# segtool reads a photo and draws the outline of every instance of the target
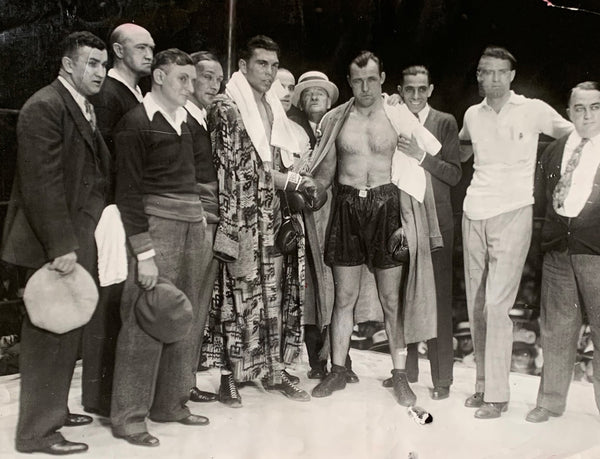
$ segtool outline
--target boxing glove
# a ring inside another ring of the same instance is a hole
[[[392,255],[395,260],[404,264],[408,263],[410,258],[409,253],[408,242],[405,235],[403,228],[401,227],[396,230],[388,239],[387,248]]]

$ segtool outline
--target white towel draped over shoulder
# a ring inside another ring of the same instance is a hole
[[[409,110],[404,104],[400,105],[390,105],[384,100],[384,110],[390,122],[398,135],[403,136],[409,139],[414,135],[419,147],[423,150],[432,155],[436,155],[441,149],[441,144],[418,120]],[[426,184],[425,170],[421,167],[416,159],[407,155],[397,148],[392,156],[391,180],[394,184],[404,191],[412,196],[418,201],[422,203],[424,199]]]
[[[237,71],[231,77],[226,86],[226,93],[236,104],[239,110],[245,127],[254,146],[263,162],[272,162],[271,146],[280,148],[282,160],[285,167],[289,167],[294,163],[293,154],[300,154],[300,148],[286,114],[276,93],[276,89],[269,90],[264,96],[271,109],[273,116],[273,122],[270,142],[267,137],[253,93],[249,83],[241,72]],[[279,82],[275,80],[274,84]]]
[[[111,204],[104,209],[94,234],[98,251],[98,270],[100,286],[104,287],[122,282],[127,278],[127,263],[126,240],[125,232],[117,205]]]

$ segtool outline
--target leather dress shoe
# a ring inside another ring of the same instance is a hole
[[[125,440],[129,443],[137,446],[141,446],[154,447],[159,446],[160,442],[157,438],[147,432],[140,433],[129,435],[121,436],[117,437]]]
[[[204,426],[209,424],[209,420],[207,417],[193,414],[191,414],[186,417],[182,419],[177,420],[176,423],[177,422],[184,425],[193,426]]]
[[[316,386],[312,389],[312,396],[319,398],[331,396],[334,391],[345,389],[346,384],[346,368],[338,365],[332,365],[331,372]]]
[[[478,408],[482,406],[484,402],[483,403],[484,393],[482,392],[476,392],[465,400],[465,404],[464,402],[465,407],[474,408]]]
[[[475,418],[482,419],[490,419],[499,418],[502,412],[506,412],[508,408],[508,402],[484,402],[480,408],[474,414]]]
[[[283,372],[291,383],[293,384],[297,384],[300,382],[300,378],[287,372],[287,370],[283,370]]]
[[[190,400],[194,402],[204,403],[213,402],[217,400],[218,398],[217,394],[211,392],[203,391],[197,388],[198,387],[193,387],[190,391]]]
[[[322,380],[327,374],[326,370],[324,368],[320,368],[316,367],[318,368],[312,368],[308,371],[307,375],[308,379],[317,379]]]
[[[526,417],[526,421],[534,423],[539,423],[548,421],[550,417],[558,417],[562,415],[557,413],[552,412],[542,407],[537,406],[529,412]]]
[[[347,367],[346,374],[346,383],[357,383],[359,382],[359,378],[354,371],[350,368],[348,369]]]
[[[92,417],[86,415],[80,414],[69,413],[65,422],[63,425],[66,427],[74,427],[86,425],[92,423],[93,419]]]
[[[431,398],[434,400],[440,400],[445,399],[449,397],[450,389],[448,386],[434,386],[434,387],[431,394]]]
[[[44,448],[37,449],[24,451],[19,451],[22,452],[32,453],[36,452],[48,454],[53,455],[67,455],[85,452],[88,450],[88,445],[84,443],[71,442],[66,440],[63,440],[59,442],[48,446]]]
[[[390,388],[393,387],[393,381],[391,377],[388,378],[382,381],[382,386],[386,388]]]

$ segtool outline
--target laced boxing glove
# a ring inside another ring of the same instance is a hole
[[[316,194],[306,195],[306,208],[311,211],[316,211],[323,207],[327,201],[327,192],[324,190],[317,190]]]
[[[296,213],[300,212],[304,210],[307,204],[306,198],[304,194],[298,191],[285,191],[285,198],[287,201],[288,207],[291,213]]]
[[[387,248],[388,250],[396,261],[406,264],[408,263],[410,258],[408,244],[403,228],[401,227],[396,230],[388,239]]]

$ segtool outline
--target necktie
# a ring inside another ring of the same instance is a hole
[[[572,180],[572,176],[579,163],[583,149],[586,144],[589,140],[588,138],[582,138],[582,140],[572,153],[572,155],[567,164],[564,172],[558,182],[553,192],[553,208],[557,211],[562,208],[563,208],[565,199],[568,195]]]
[[[87,100],[85,100],[86,117],[88,120],[94,132],[96,129],[96,117],[95,113],[94,108],[91,103]]]

